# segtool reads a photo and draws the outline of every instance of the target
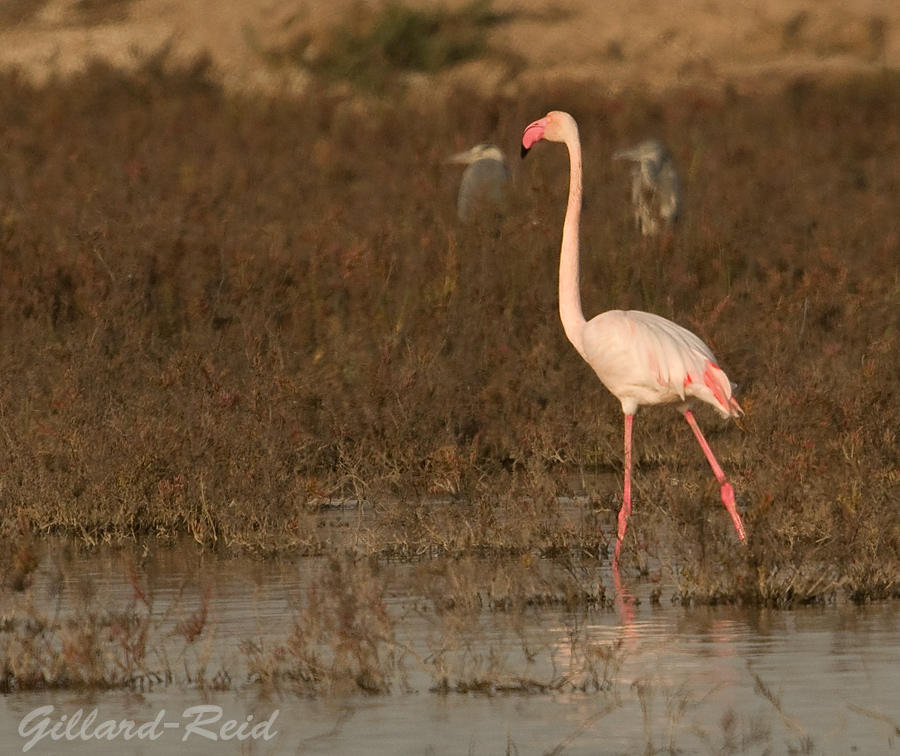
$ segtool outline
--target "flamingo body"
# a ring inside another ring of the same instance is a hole
[[[732,387],[725,374],[718,366],[711,350],[694,333],[658,315],[640,311],[611,310],[598,315],[586,323],[583,337],[584,357],[607,389],[618,398],[626,415],[635,413],[639,405],[683,402],[690,398],[696,398],[713,406],[723,417],[736,416],[741,410],[732,395]]]
[[[725,417],[737,417],[742,411],[732,392],[732,384],[705,343],[690,331],[658,315],[640,311],[611,310],[586,321],[582,308],[579,278],[579,228],[582,198],[582,155],[577,123],[567,112],[553,111],[526,127],[522,141],[522,156],[541,139],[567,144],[570,161],[569,191],[560,252],[559,275],[559,307],[561,320],[567,337],[610,392],[620,401],[624,415],[625,467],[623,501],[618,517],[618,528],[613,567],[617,572],[621,546],[631,511],[632,419],[639,406],[678,402],[719,484],[722,502],[730,514],[739,538],[744,542],[746,534],[737,508],[733,489],[705,439],[690,409],[690,399],[698,399],[709,404]]]

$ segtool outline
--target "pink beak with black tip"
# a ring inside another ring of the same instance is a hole
[[[524,158],[533,145],[542,139],[546,125],[546,116],[534,122],[527,126],[523,134],[521,149],[521,157]]]

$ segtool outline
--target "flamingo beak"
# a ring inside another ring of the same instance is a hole
[[[524,158],[533,145],[538,141],[543,138],[546,125],[546,116],[530,124],[524,131],[521,148],[521,157]]]

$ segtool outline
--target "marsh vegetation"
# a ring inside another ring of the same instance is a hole
[[[272,66],[302,66],[322,78],[301,97],[272,98],[223,90],[205,57],[179,64],[164,47],[127,74],[97,61],[81,75],[36,86],[14,70],[0,76],[0,692],[9,696],[116,691],[150,696],[158,689],[323,699],[425,692],[444,698],[544,694],[550,702],[589,699],[593,709],[549,752],[558,753],[610,716],[630,717],[647,753],[682,752],[692,737],[710,753],[757,753],[783,741],[792,753],[814,752],[814,740],[767,674],[747,666],[757,706],[705,713],[714,697],[703,686],[628,669],[630,617],[650,606],[754,613],[809,604],[846,609],[900,596],[900,496],[899,215],[900,76],[891,72],[828,84],[801,78],[767,95],[683,90],[656,96],[602,96],[577,83],[489,95],[463,88],[428,92],[420,76],[494,53],[487,32],[507,19],[478,1],[453,13],[414,11],[398,5],[360,15],[353,24],[261,52]],[[734,381],[746,415],[736,425],[700,408],[697,415],[736,489],[749,540],[740,547],[703,458],[677,412],[659,408],[637,414],[635,506],[622,566],[637,599],[608,574],[623,469],[621,411],[565,340],[557,315],[556,272],[568,166],[559,149],[515,167],[515,190],[504,215],[461,227],[454,212],[458,173],[443,163],[453,152],[488,139],[515,154],[523,126],[553,107],[577,116],[587,161],[581,285],[587,315],[614,307],[652,310],[688,327],[709,343]],[[616,150],[652,135],[670,145],[685,186],[684,220],[671,240],[647,241],[634,231],[627,173],[609,159]],[[264,631],[215,627],[226,566],[234,557],[294,571],[285,617]],[[85,553],[112,560],[125,588],[112,599],[98,579],[71,568],[71,556]],[[118,17],[128,3],[77,3],[86,25]],[[850,715],[896,734],[894,719],[861,701]],[[165,574],[189,575],[184,584],[161,587]],[[215,564],[197,579],[194,559]],[[10,19],[32,12],[13,2]],[[597,633],[609,619],[616,634]]]
[[[768,99],[681,93],[664,100],[600,99],[575,87],[484,101],[461,91],[447,101],[383,100],[312,90],[300,103],[226,95],[209,78],[203,63],[179,69],[153,59],[133,78],[98,65],[82,78],[34,90],[13,73],[0,79],[5,138],[0,187],[1,259],[3,533],[64,534],[85,544],[188,534],[204,548],[315,555],[335,548],[334,533],[321,526],[335,502],[360,501],[372,514],[349,540],[366,555],[571,554],[604,560],[612,533],[603,522],[615,510],[621,457],[620,412],[562,338],[556,314],[555,271],[567,165],[551,156],[519,167],[513,205],[498,227],[458,228],[452,211],[456,176],[441,163],[447,153],[489,135],[511,149],[524,122],[553,105],[578,114],[587,156],[583,291],[587,313],[611,307],[648,309],[689,326],[711,345],[734,380],[747,414],[740,427],[701,417],[733,481],[751,534],[748,550],[736,549],[700,454],[692,454],[676,412],[641,412],[635,425],[639,488],[627,560],[639,567],[650,554],[667,564],[684,600],[777,603],[819,600],[841,590],[862,601],[893,596],[898,591],[897,316],[895,165],[898,78],[890,75],[826,87],[803,81]],[[643,244],[630,227],[626,180],[607,158],[615,148],[653,132],[671,144],[686,178],[686,222],[668,247]]]
[[[33,571],[24,590],[4,590],[0,729],[14,735],[17,718],[48,702],[70,717],[80,708],[141,722],[199,700],[257,715],[281,708],[274,752],[289,751],[300,743],[338,753],[363,740],[378,754],[398,741],[420,750],[537,753],[696,753],[745,754],[889,750],[897,725],[892,709],[897,652],[897,608],[892,601],[858,607],[846,600],[787,611],[744,606],[682,606],[661,601],[652,580],[630,580],[629,605],[616,604],[601,590],[610,580],[609,570],[568,567],[556,560],[460,558],[400,562],[344,556],[262,560],[201,554],[186,540],[168,549],[100,548],[86,552],[58,542]]]

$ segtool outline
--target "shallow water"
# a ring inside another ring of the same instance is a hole
[[[4,753],[20,752],[37,731],[21,722],[39,707],[52,706],[50,724],[97,709],[95,722],[133,720],[137,726],[159,720],[155,739],[82,740],[77,729],[36,740],[28,752],[43,754],[183,753],[338,754],[542,754],[747,753],[880,754],[900,748],[900,610],[895,602],[858,607],[845,602],[786,610],[764,610],[729,607],[687,607],[650,601],[650,584],[625,574],[624,583],[638,604],[572,612],[556,608],[503,611],[436,612],[421,594],[422,565],[392,565],[381,572],[398,645],[407,651],[391,694],[374,696],[340,693],[320,698],[269,690],[242,681],[242,638],[275,645],[288,637],[302,597],[325,561],[265,562],[200,558],[188,547],[152,555],[142,562],[140,586],[150,592],[177,682],[136,693],[33,692],[4,695],[0,723]],[[113,553],[68,559],[62,574],[52,565],[40,572],[32,596],[63,617],[87,594],[99,607],[128,603],[134,593],[133,555]],[[599,689],[485,695],[431,692],[443,671],[453,680],[491,676],[495,679],[550,681],[583,668],[587,658],[597,664]],[[198,705],[221,707],[222,719],[203,728],[213,733],[229,718],[249,729],[270,719],[269,739],[214,741],[185,728],[196,716],[185,711]],[[204,640],[189,647],[165,626],[195,611],[207,586],[212,586]],[[210,677],[220,668],[229,671],[234,689],[223,692],[197,690],[179,671],[193,669],[203,659]]]

